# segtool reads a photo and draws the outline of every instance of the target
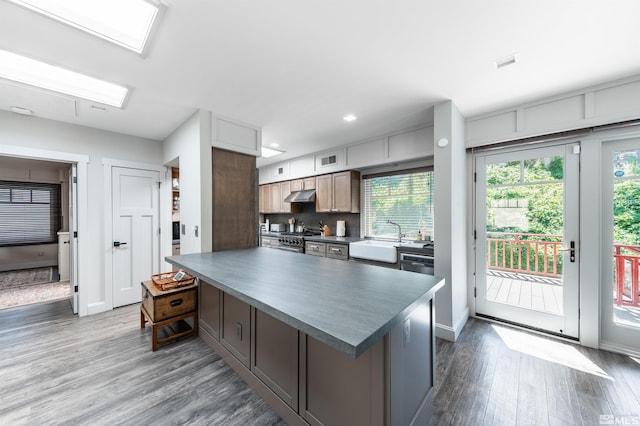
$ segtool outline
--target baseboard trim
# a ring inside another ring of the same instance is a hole
[[[618,354],[640,358],[640,352],[636,349],[621,345],[609,343],[610,342],[600,342],[599,349],[605,350],[611,352],[618,353]]]
[[[437,337],[454,342],[456,341],[465,325],[469,317],[469,310],[468,305],[459,317],[454,326],[452,327],[437,323],[436,324],[436,337]]]

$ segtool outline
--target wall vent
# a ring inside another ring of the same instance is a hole
[[[284,174],[284,172],[283,167],[279,167],[281,168],[278,168],[277,174],[280,175]]]
[[[321,165],[324,166],[335,164],[337,163],[337,159],[336,155],[332,155],[330,156],[321,158]]]

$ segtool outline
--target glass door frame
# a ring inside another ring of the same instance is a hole
[[[547,144],[534,147],[520,147],[513,149],[508,148],[474,154],[473,161],[477,178],[474,187],[474,224],[476,232],[475,251],[475,314],[499,318],[566,337],[579,339],[579,332],[580,246],[579,240],[580,226],[580,174],[579,170],[580,158],[580,142],[561,141],[561,143]],[[563,315],[548,314],[504,304],[497,306],[498,302],[486,302],[487,283],[486,278],[486,183],[485,185],[487,159],[494,160],[501,157],[508,161],[516,161],[520,159],[549,157],[550,156],[563,155],[565,159],[564,182],[564,216],[571,219],[565,220],[564,239],[568,241],[575,241],[575,261],[569,265],[569,252],[564,252],[564,265],[566,265],[563,288]],[[503,317],[494,314],[499,311]]]
[[[640,137],[614,139],[610,137],[603,141],[601,149],[602,169],[601,177],[602,187],[602,246],[601,250],[602,256],[600,296],[600,347],[618,352],[623,348],[625,353],[640,353],[640,328],[617,323],[613,319],[613,267],[612,250],[614,246],[613,227],[613,174],[612,157],[614,152],[640,149]],[[635,346],[630,343],[638,342]]]

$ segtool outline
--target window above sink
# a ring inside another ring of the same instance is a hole
[[[434,208],[433,201],[434,187],[433,168],[429,167],[390,173],[367,175],[363,175],[364,193],[364,205],[362,211],[363,234],[364,238],[389,239],[397,239],[398,231],[397,227],[386,222],[389,220],[398,223],[405,238],[409,240],[416,240],[419,229],[422,237],[433,236],[434,222],[433,223]]]

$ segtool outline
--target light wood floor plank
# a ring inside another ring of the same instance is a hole
[[[151,328],[139,329],[139,305],[133,305],[96,315],[80,318],[69,313],[68,300],[5,310],[0,311],[0,417],[0,424],[25,425],[91,424],[180,425],[192,424],[211,425],[284,424],[277,414],[199,338],[184,339],[151,352]]]
[[[636,393],[640,383],[640,366],[629,357],[580,346],[478,319],[470,318],[456,343],[436,339],[437,378],[432,425],[524,425],[528,424],[547,425],[599,425],[602,415],[613,415],[618,422],[640,422],[640,404]],[[509,330],[504,336],[518,335],[517,344],[504,339],[496,332],[501,329]],[[581,371],[592,363],[590,371]],[[549,346],[548,352],[540,346]]]

